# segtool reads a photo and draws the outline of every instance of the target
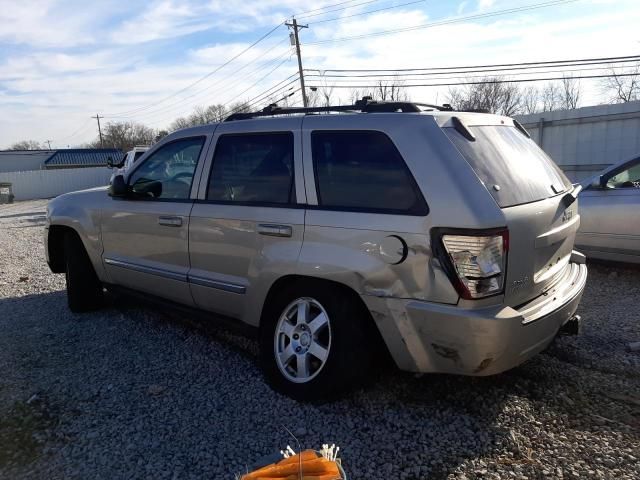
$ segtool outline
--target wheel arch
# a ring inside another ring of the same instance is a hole
[[[259,328],[262,328],[264,317],[269,313],[269,306],[273,304],[276,297],[290,285],[305,282],[314,283],[343,292],[345,296],[349,298],[358,305],[367,320],[368,333],[370,333],[373,347],[381,351],[390,357],[390,353],[384,341],[381,333],[367,306],[358,293],[350,286],[340,282],[311,276],[295,274],[280,277],[272,283],[262,305]]]
[[[53,273],[65,273],[65,254],[64,239],[66,234],[70,233],[74,234],[80,238],[80,236],[76,230],[71,227],[64,225],[51,225],[48,229],[47,241],[48,259],[49,266]]]

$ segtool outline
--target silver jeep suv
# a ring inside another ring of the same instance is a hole
[[[574,187],[517,122],[506,117],[407,103],[377,103],[364,99],[351,106],[293,109],[268,108],[259,113],[234,115],[224,122],[176,131],[151,148],[125,176],[115,176],[111,186],[63,195],[49,202],[45,243],[51,271],[66,274],[69,307],[76,312],[99,307],[105,289],[126,289],[191,308],[212,318],[252,326],[259,336],[261,363],[267,379],[277,389],[298,399],[316,399],[337,393],[362,380],[383,347],[402,370],[490,376],[516,366],[545,348],[563,326],[577,324],[576,312],[588,275],[583,256],[572,249],[579,221]]]

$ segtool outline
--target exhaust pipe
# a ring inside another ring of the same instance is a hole
[[[582,320],[580,315],[574,315],[560,328],[559,333],[561,335],[577,335],[581,333],[582,327]]]

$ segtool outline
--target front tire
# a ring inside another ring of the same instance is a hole
[[[90,311],[98,309],[103,305],[103,287],[95,272],[92,264],[82,242],[77,234],[69,232],[65,236],[64,248],[65,260],[65,274],[67,293],[68,306],[71,311],[77,313]]]
[[[260,360],[266,379],[274,389],[297,400],[308,401],[319,401],[331,399],[357,385],[367,378],[373,358],[373,343],[369,330],[368,313],[353,296],[346,293],[341,289],[319,281],[302,281],[287,287],[266,310],[260,330]]]

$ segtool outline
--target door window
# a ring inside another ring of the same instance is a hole
[[[331,209],[424,215],[428,212],[426,204],[412,176],[398,150],[386,134],[376,131],[315,131],[311,134],[313,161],[315,170],[318,204]]]
[[[161,147],[144,161],[132,174],[129,181],[132,193],[139,198],[156,199],[189,199],[191,186],[198,159],[206,137],[192,137],[175,141]]]
[[[213,160],[213,164],[208,186],[207,199],[213,201],[250,204],[286,204],[294,202],[293,161],[294,150],[293,143],[293,136],[290,131],[280,133],[265,133],[234,135],[223,135],[218,139]]]
[[[628,168],[610,178],[607,182],[607,187],[619,189],[620,188],[640,188],[640,162]]]

